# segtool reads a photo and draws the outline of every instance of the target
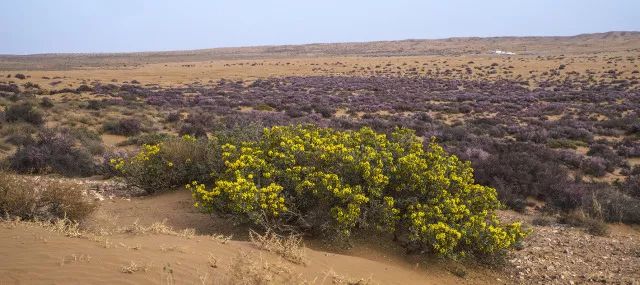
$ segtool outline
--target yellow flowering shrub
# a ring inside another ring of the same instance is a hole
[[[449,155],[433,140],[426,148],[410,129],[398,129],[388,136],[366,127],[354,132],[307,126],[265,128],[261,140],[225,144],[220,147],[222,168],[211,170],[216,183],[206,185],[195,180],[187,185],[196,200],[196,206],[211,211],[227,214],[258,225],[277,228],[294,227],[299,230],[324,234],[331,237],[347,238],[356,229],[368,229],[391,232],[407,236],[412,243],[438,255],[490,254],[500,252],[511,247],[526,235],[518,223],[504,225],[499,222],[494,212],[501,206],[497,199],[495,189],[475,184],[470,163],[461,161],[455,156]]]

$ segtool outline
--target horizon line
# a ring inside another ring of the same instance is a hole
[[[4,54],[0,53],[0,57],[26,57],[49,56],[74,56],[81,55],[102,56],[125,55],[138,54],[161,53],[199,52],[204,51],[222,49],[262,48],[269,47],[303,46],[320,45],[355,44],[380,43],[387,42],[422,41],[432,41],[462,39],[495,39],[518,38],[569,38],[583,36],[602,34],[623,33],[640,34],[640,30],[609,30],[611,31],[599,32],[583,33],[568,35],[512,35],[490,36],[457,36],[438,38],[411,38],[383,40],[361,41],[329,42],[314,42],[302,43],[280,44],[264,44],[240,46],[224,46],[204,48],[184,49],[153,50],[139,51],[132,51],[110,52],[106,51],[90,52],[50,52],[38,53],[16,54]]]

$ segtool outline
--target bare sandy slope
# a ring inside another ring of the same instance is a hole
[[[128,66],[153,63],[211,61],[216,60],[252,60],[270,58],[288,59],[293,58],[305,58],[357,56],[378,57],[401,56],[453,56],[488,53],[494,50],[500,50],[538,56],[614,52],[638,52],[640,45],[640,32],[608,32],[556,37],[494,37],[480,38],[476,37],[437,39],[417,39],[413,40],[317,44],[220,48],[182,51],[97,54],[51,54],[19,56],[15,55],[0,55],[0,70],[42,69],[53,70],[63,70],[79,68],[114,66],[124,67]]]
[[[0,222],[0,284],[603,284],[640,284],[640,229],[636,226],[610,225],[611,233],[606,237],[591,236],[582,229],[551,222],[546,225],[531,225],[533,219],[541,214],[531,209],[528,215],[503,210],[499,213],[503,220],[523,220],[534,232],[525,240],[524,249],[510,253],[503,267],[494,269],[471,264],[409,256],[387,237],[368,235],[355,237],[354,247],[347,249],[336,248],[307,238],[304,258],[305,264],[295,264],[286,260],[279,255],[262,250],[247,240],[247,228],[233,225],[227,220],[210,216],[197,211],[192,205],[190,194],[184,190],[144,197],[107,199],[101,202],[97,211],[82,224],[82,236],[74,236],[74,231],[60,231],[54,227],[25,222]]]
[[[4,222],[0,228],[0,284],[222,284],[255,283],[256,279],[250,279],[251,274],[265,274],[272,284],[334,284],[365,280],[375,284],[495,284],[500,276],[487,269],[470,269],[465,279],[455,276],[446,268],[451,266],[439,262],[415,263],[391,249],[369,244],[340,253],[306,249],[306,265],[298,265],[287,261],[274,254],[260,250],[251,243],[242,239],[246,229],[236,228],[222,220],[217,220],[193,210],[188,192],[181,191],[142,198],[105,200],[98,211],[86,225],[88,232],[81,237],[70,237],[33,224]],[[177,232],[186,228],[193,228],[197,231],[194,236],[189,235],[115,230],[137,222],[143,226],[162,220]],[[240,235],[228,242],[218,236],[219,232],[225,235],[235,232]],[[244,269],[242,278],[233,274]],[[122,271],[136,271],[127,274]],[[212,261],[216,264],[216,268],[212,267]]]
[[[384,263],[351,256],[332,254],[310,250],[306,254],[310,262],[307,266],[295,265],[280,260],[277,256],[256,249],[248,242],[234,241],[224,244],[203,236],[188,238],[157,234],[133,235],[126,234],[110,236],[103,242],[79,238],[66,237],[58,233],[51,233],[39,227],[29,227],[25,225],[18,225],[12,228],[4,228],[0,233],[0,253],[3,257],[0,263],[1,280],[6,283],[31,284],[158,284],[170,274],[163,268],[171,268],[176,284],[199,284],[201,278],[209,277],[205,284],[214,284],[227,280],[230,267],[237,259],[251,259],[261,265],[267,263],[288,268],[293,276],[301,274],[303,279],[309,280],[314,284],[332,284],[332,273],[359,278],[371,278],[383,284],[457,284],[455,278],[447,276],[433,276],[427,272],[411,269],[401,265]],[[141,267],[140,271],[132,273],[122,273],[123,268],[132,262]],[[212,268],[208,262],[210,255],[216,259],[218,268]]]
[[[65,88],[76,88],[83,84],[125,84],[136,82],[143,84],[166,86],[205,85],[222,79],[239,80],[247,82],[270,77],[305,76],[419,76],[463,80],[497,80],[504,79],[528,82],[532,87],[542,82],[561,82],[565,79],[596,80],[602,83],[617,80],[637,81],[640,73],[640,32],[615,32],[568,37],[534,37],[476,38],[387,42],[333,44],[343,48],[329,48],[333,45],[316,45],[261,47],[154,53],[49,55],[15,56],[0,56],[0,82],[22,85],[28,82],[39,85],[42,89],[57,90]],[[516,55],[495,55],[494,50],[515,51]],[[27,77],[22,81],[14,77],[19,72]]]

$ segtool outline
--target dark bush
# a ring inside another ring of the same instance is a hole
[[[590,185],[593,189],[587,194],[583,196],[581,208],[592,217],[610,222],[636,223],[640,223],[640,199],[632,197],[604,183]]]
[[[621,142],[616,145],[617,154],[624,157],[640,157],[640,141],[635,141],[631,139],[627,138]]]
[[[179,132],[180,135],[184,135],[186,134],[200,138],[203,138],[207,136],[207,131],[211,129],[211,126],[215,124],[216,118],[211,114],[206,113],[202,112],[193,112],[195,113],[190,113],[181,126]]]
[[[590,175],[597,177],[600,177],[605,175],[607,171],[607,167],[608,163],[604,158],[598,157],[591,157],[593,158],[584,159],[581,163],[580,168],[585,174]]]
[[[47,97],[45,97],[41,99],[40,104],[41,107],[46,109],[51,108],[55,105],[54,104],[53,101],[49,98]]]
[[[118,121],[108,121],[103,124],[103,130],[108,133],[113,134],[119,135],[130,136],[139,134],[142,130],[142,123],[138,119],[132,118],[123,119]]]
[[[29,123],[38,126],[44,124],[44,118],[42,113],[31,103],[25,102],[26,103],[16,104],[9,106],[5,112],[6,122],[17,122],[21,121]]]
[[[198,124],[188,123],[186,123],[181,126],[179,133],[181,135],[190,135],[199,138],[206,138],[207,134],[206,130],[202,125]]]
[[[182,118],[181,114],[178,112],[175,112],[168,114],[166,118],[166,122],[168,123],[172,123],[180,121]]]
[[[27,132],[17,132],[11,134],[5,138],[6,142],[11,144],[17,146],[32,144],[34,141],[32,134]]]
[[[83,84],[84,85],[80,85],[76,90],[76,92],[89,92],[93,91],[93,88],[92,88],[88,86]]]
[[[622,163],[622,159],[608,146],[603,144],[596,144],[592,145],[586,155],[592,156],[599,157],[603,158],[606,162],[607,167],[607,171],[612,172],[615,166],[617,166]]]
[[[293,118],[303,117],[304,116],[308,114],[303,110],[300,108],[296,106],[287,106],[285,110],[285,114],[290,117]]]
[[[12,169],[20,173],[44,174],[51,173],[56,173],[68,176],[87,176],[93,174],[94,170],[94,164],[91,154],[84,147],[78,146],[77,141],[67,130],[63,130],[43,129],[34,142],[20,146],[14,155],[9,158],[9,164]]]
[[[103,102],[98,100],[92,100],[94,99],[87,101],[87,105],[86,108],[92,110],[99,110],[105,107]]]
[[[0,84],[0,92],[17,93],[21,92],[20,91],[18,85],[14,84]]]
[[[487,151],[490,155],[484,159],[473,161],[476,177],[480,183],[493,186],[498,192],[500,199],[508,205],[517,208],[522,208],[523,199],[529,196],[546,201],[559,201],[564,192],[567,175],[566,169],[554,159],[555,155],[549,151],[527,144],[513,144],[497,145],[496,149]]]
[[[621,191],[635,198],[640,199],[640,174],[635,174],[627,177],[627,178],[620,186]]]
[[[14,77],[18,79],[22,80],[26,79],[26,76],[23,74],[17,73],[19,74],[15,74]]]
[[[327,118],[331,118],[335,112],[335,110],[328,106],[324,106],[316,106],[314,107],[314,111],[321,114],[322,117]]]
[[[23,84],[24,88],[27,89],[40,89],[40,86],[37,84],[31,82],[27,82]]]

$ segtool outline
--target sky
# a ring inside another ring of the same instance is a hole
[[[640,31],[640,1],[632,0],[417,0],[189,0],[0,0],[0,54],[127,52],[201,49],[205,48],[268,45],[415,39],[430,39],[471,36],[549,36],[614,31]]]

